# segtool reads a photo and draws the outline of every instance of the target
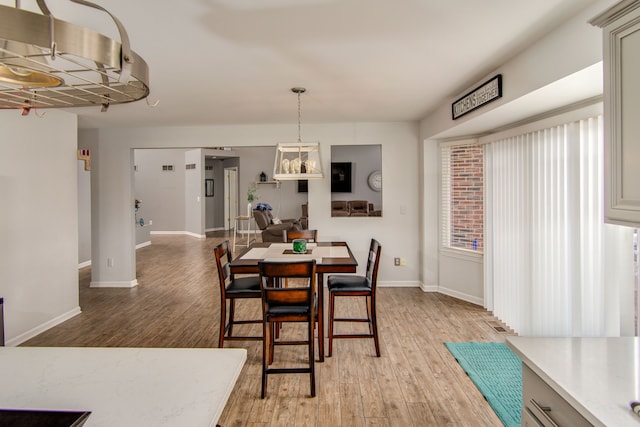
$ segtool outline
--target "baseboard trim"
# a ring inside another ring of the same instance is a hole
[[[427,292],[438,292],[438,287],[435,285],[426,285],[421,283],[420,286],[421,290],[426,293]]]
[[[107,281],[103,282],[99,282],[91,281],[90,286],[92,288],[132,288],[138,285],[137,279],[129,282],[119,281],[109,282]]]
[[[191,232],[185,232],[186,235],[200,239],[206,239],[206,235],[204,234],[199,234]]]
[[[420,282],[414,281],[378,281],[377,284],[378,287],[395,288],[421,287],[421,286]]]
[[[7,346],[17,346],[38,335],[44,332],[49,329],[54,327],[65,321],[71,319],[82,312],[79,306],[73,309],[35,327],[28,331],[16,337],[7,340],[5,344]]]
[[[412,281],[399,282],[389,281],[378,281],[378,287],[396,288],[419,287],[424,292],[436,292],[478,305],[483,306],[484,302],[482,298],[445,288],[435,285],[426,285],[420,282]]]
[[[136,249],[138,249],[151,245],[151,241],[147,241],[136,245]]]
[[[153,235],[186,235],[202,239],[206,239],[206,235],[199,234],[191,232],[185,231],[151,231],[150,234]]]
[[[483,306],[484,304],[483,298],[481,298],[454,290],[441,287],[437,287],[437,292],[474,304],[478,305]]]

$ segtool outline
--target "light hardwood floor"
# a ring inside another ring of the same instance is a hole
[[[219,422],[223,426],[499,426],[501,422],[443,344],[447,341],[504,341],[506,335],[492,327],[499,323],[490,313],[475,305],[436,293],[425,293],[417,288],[379,288],[378,311],[382,357],[376,358],[372,339],[334,340],[333,356],[316,365],[317,398],[310,398],[308,374],[270,375],[267,399],[260,399],[261,341],[226,342],[225,347],[245,347],[248,351],[247,362]],[[90,268],[80,269],[80,296],[81,314],[37,336],[22,345],[31,346],[209,347],[217,347],[220,302],[213,247],[228,236],[217,231],[204,239],[181,236],[152,236],[152,245],[137,250],[137,272],[139,285],[131,289],[111,289],[89,288]],[[276,349],[276,360],[287,366],[306,361],[304,348],[286,346]],[[239,306],[238,316],[258,316],[261,311],[257,300]],[[365,310],[363,300],[347,304],[338,300],[336,311],[344,313]],[[340,324],[342,331],[365,325]],[[284,333],[303,333],[296,329]],[[260,328],[256,324],[244,328]]]

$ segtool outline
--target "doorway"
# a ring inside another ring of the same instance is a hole
[[[224,227],[226,231],[234,229],[234,220],[237,215],[238,205],[238,168],[236,167],[224,168],[224,202],[225,222]]]

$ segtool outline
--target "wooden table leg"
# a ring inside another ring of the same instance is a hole
[[[319,362],[324,362],[324,308],[323,310],[324,302],[324,291],[323,280],[324,276],[323,273],[317,273],[317,278],[318,300],[317,316],[318,324],[318,340]]]

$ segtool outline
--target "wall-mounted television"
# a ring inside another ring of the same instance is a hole
[[[331,162],[331,193],[352,193],[352,162]]]

